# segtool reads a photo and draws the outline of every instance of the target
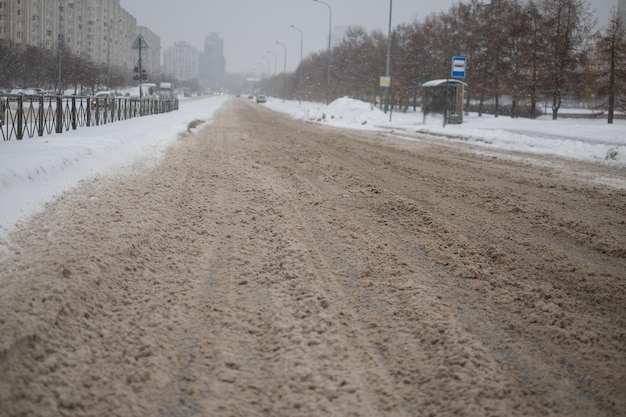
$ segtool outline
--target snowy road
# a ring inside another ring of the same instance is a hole
[[[217,112],[213,123],[177,141],[158,166],[138,166],[129,174],[88,181],[50,205],[11,236],[12,250],[0,255],[0,415],[135,416],[482,416],[491,415],[612,416],[626,414],[626,190],[598,185],[598,178],[626,179],[625,169],[563,160],[555,164],[474,152],[469,147],[444,145],[427,139],[406,141],[382,133],[341,130],[293,120],[245,100],[230,100]]]

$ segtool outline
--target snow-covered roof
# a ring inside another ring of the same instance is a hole
[[[453,84],[460,84],[466,86],[468,85],[464,82],[456,79],[438,79],[434,80],[431,80],[426,82],[422,84],[422,87],[435,87],[446,84],[446,83]]]

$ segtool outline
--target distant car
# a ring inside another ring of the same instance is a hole
[[[256,100],[257,103],[265,103],[267,101],[266,96],[262,95],[257,95]]]
[[[15,88],[10,91],[10,95],[40,95],[44,93],[42,89],[40,88]]]
[[[111,91],[100,91],[95,93],[91,100],[92,108],[111,108],[115,106],[115,94]]]
[[[254,100],[254,96],[251,94],[249,94],[248,97],[248,99],[252,100],[253,98]]]

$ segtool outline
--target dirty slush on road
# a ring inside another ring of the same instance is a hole
[[[593,178],[626,179],[625,169],[564,161],[540,164],[426,140],[409,141],[389,135],[332,129],[293,120],[246,101],[232,99],[219,110],[213,122],[179,139],[158,164],[143,164],[118,175],[85,182],[21,226],[0,258],[0,416],[499,416],[622,416],[626,414],[626,190],[594,183]]]

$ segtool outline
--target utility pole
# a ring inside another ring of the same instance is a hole
[[[280,42],[276,41],[276,44],[278,44],[284,48],[284,61],[283,80],[283,102],[285,101],[286,91],[286,61],[287,49],[286,45]]]
[[[273,85],[273,95],[276,96],[276,85],[277,65],[277,54],[274,52],[270,50],[269,50],[266,52],[274,56],[274,79],[272,83]]]

